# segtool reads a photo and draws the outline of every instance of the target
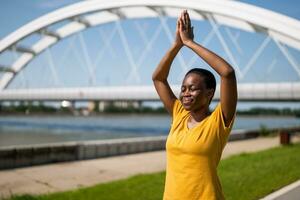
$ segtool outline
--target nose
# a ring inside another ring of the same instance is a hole
[[[183,96],[190,96],[190,91],[187,89],[185,89],[182,93]]]

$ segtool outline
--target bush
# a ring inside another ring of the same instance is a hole
[[[261,124],[260,126],[259,133],[260,136],[268,136],[272,133],[271,132],[266,126]]]

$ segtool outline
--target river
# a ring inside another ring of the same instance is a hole
[[[166,115],[137,115],[131,114],[129,115],[116,115],[94,116],[85,117],[81,116],[0,116],[0,147],[15,145],[39,144],[53,142],[76,141],[110,139],[118,138],[139,137],[150,136],[167,135],[169,130],[170,122],[170,117]],[[300,118],[288,117],[254,116],[237,116],[233,129],[258,129],[262,126],[269,128],[297,126],[300,126]]]

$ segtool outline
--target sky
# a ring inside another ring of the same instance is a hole
[[[25,0],[1,0],[0,7],[0,23],[1,27],[0,32],[0,38],[4,37],[18,28],[34,19],[47,13],[53,11],[57,9],[73,3],[80,2],[80,0]],[[300,20],[300,1],[296,0],[244,0],[243,2],[255,5],[281,13]]]
[[[133,75],[130,71],[129,63],[128,59],[122,60],[116,58],[128,56],[124,50],[117,48],[122,41],[118,35],[112,37],[111,45],[111,49],[104,49],[101,45],[113,31],[114,24],[103,25],[99,28],[93,28],[82,33],[89,53],[94,66],[97,79],[94,85],[134,85],[138,84],[147,85],[152,83],[149,76],[165,51],[169,46],[168,40],[166,34],[161,33],[161,36],[156,39],[155,44],[148,53],[145,59],[141,61],[138,67],[139,78]],[[11,88],[26,87],[37,87],[41,85],[48,87],[55,85],[58,86],[87,86],[91,83],[89,71],[83,67],[86,61],[84,57],[80,43],[80,37],[78,34],[63,41],[51,48],[51,53],[54,58],[54,64],[58,73],[56,78],[50,67],[39,67],[49,65],[49,54],[43,53],[26,67],[22,75],[26,80],[19,75],[11,84]],[[43,15],[62,7],[78,2],[78,0],[1,0],[0,7],[0,40],[23,25]],[[299,78],[291,67],[285,67],[289,64],[280,54],[279,50],[274,48],[274,44],[271,43],[266,50],[265,54],[254,65],[245,79],[238,81],[243,82],[262,82],[299,81]],[[132,49],[132,58],[138,61],[145,46],[141,45],[137,45],[143,42],[139,36],[135,35],[137,27],[143,28],[149,38],[154,34],[154,30],[159,27],[158,20],[135,20],[123,21],[121,25],[128,40],[129,45]],[[300,1],[296,0],[262,0],[252,1],[241,1],[278,12],[294,18],[300,20]],[[247,62],[256,50],[260,43],[264,40],[264,36],[257,34],[242,33],[239,40],[242,50],[241,56],[237,56],[237,61],[241,66],[245,66]],[[209,25],[201,22],[194,22],[195,27],[195,40],[202,41],[209,32]],[[170,76],[172,76],[171,83],[180,84],[183,73],[184,73],[180,66],[180,60],[176,59],[174,63],[175,70],[170,72]],[[226,58],[223,49],[216,39],[213,39],[207,46]],[[185,49],[183,51],[183,59],[188,60],[193,58],[193,53]],[[12,60],[11,55],[0,56],[0,61],[9,63]],[[174,31],[174,19],[169,19],[167,23],[171,30]],[[300,64],[299,52],[291,49],[291,54],[297,58]],[[197,61],[192,64],[201,66],[206,64],[201,61]],[[73,50],[68,53],[65,49],[72,44]],[[238,54],[237,50],[230,44],[234,54]],[[240,32],[234,29],[230,29],[234,35]],[[99,33],[103,35],[105,37],[99,37]],[[261,64],[268,67],[261,68]],[[224,33],[226,29],[220,29]],[[52,78],[49,78],[49,74],[52,74]],[[272,70],[268,75],[266,71],[269,71]],[[96,53],[102,51],[101,55]],[[127,65],[124,67],[118,67],[122,65]],[[100,43],[95,46],[94,43]]]

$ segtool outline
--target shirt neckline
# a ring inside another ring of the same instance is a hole
[[[188,121],[191,116],[189,112],[185,120],[185,129],[190,132],[191,131],[197,127],[198,127],[206,121],[211,115],[211,114],[207,116],[202,120],[195,125],[194,127],[190,128],[188,128]]]

